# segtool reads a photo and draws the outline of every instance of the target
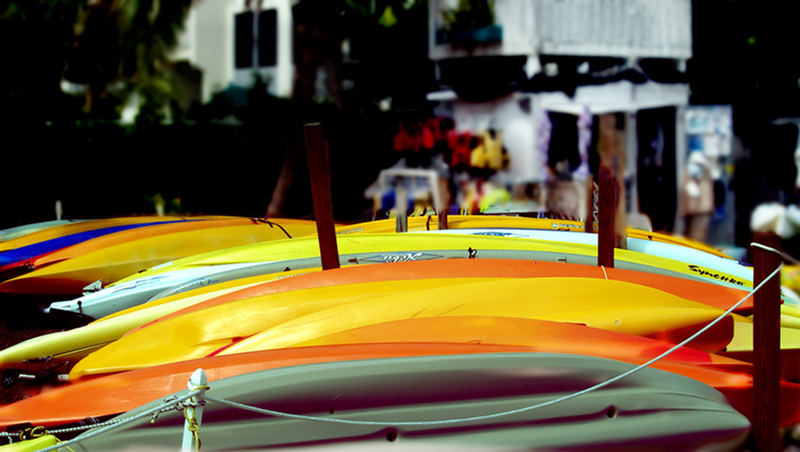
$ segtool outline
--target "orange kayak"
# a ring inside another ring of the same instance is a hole
[[[558,262],[484,258],[480,259],[455,259],[397,262],[378,265],[358,265],[320,272],[312,272],[278,280],[272,280],[236,291],[187,307],[148,323],[156,323],[198,310],[245,298],[302,289],[378,281],[388,281],[433,278],[491,277],[504,278],[557,277],[561,276],[599,278],[635,283],[661,290],[676,296],[726,310],[746,295],[748,291],[692,280],[629,270]],[[746,315],[752,312],[752,298],[741,305],[735,312]],[[146,304],[134,309],[148,306]]]
[[[101,417],[123,412],[185,388],[189,377],[194,370],[202,367],[210,381],[260,370],[314,363],[406,356],[426,356],[474,353],[555,352],[608,358],[635,364],[640,364],[666,351],[671,345],[655,340],[578,325],[544,321],[488,317],[446,319],[400,322],[350,331],[338,337],[332,336],[318,340],[329,345],[314,345],[213,357],[179,362],[97,377],[87,377],[67,385],[50,389],[38,395],[0,408],[0,426],[26,422],[47,427],[76,421],[89,417]],[[721,391],[735,408],[748,417],[752,411],[752,377],[750,364],[683,347],[652,367],[686,376],[705,383]],[[782,381],[781,420],[785,426],[800,421],[800,385]],[[428,328],[434,323],[450,326],[434,332]],[[368,342],[370,337],[381,337],[381,330],[387,335],[378,342]],[[417,337],[410,341],[402,341],[409,337]]]
[[[53,358],[49,362],[77,359],[100,347],[148,324],[166,320],[204,308],[209,308],[223,303],[250,297],[309,288],[368,282],[442,278],[465,278],[481,276],[499,278],[553,277],[566,273],[585,277],[618,279],[658,288],[684,298],[711,304],[720,308],[728,308],[745,293],[741,290],[702,282],[618,269],[603,269],[595,266],[537,261],[501,259],[445,259],[439,260],[389,263],[377,265],[363,265],[327,271],[307,270],[252,277],[241,280],[240,287],[234,287],[235,281],[205,287],[159,299],[109,315],[82,327],[30,340],[0,352],[0,366],[22,366],[24,362],[45,356]],[[203,296],[202,293],[230,284],[230,289],[220,290],[220,294]]]

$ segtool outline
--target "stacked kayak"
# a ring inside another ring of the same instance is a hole
[[[448,215],[447,220],[447,230],[487,228],[562,231],[579,232],[584,232],[584,225],[582,221],[495,215]],[[703,243],[694,240],[662,233],[642,230],[634,228],[627,228],[627,236],[632,238],[643,239],[679,245],[685,248],[694,249],[720,257],[731,258],[719,250]],[[396,220],[387,219],[342,226],[337,229],[337,234],[344,234],[370,232],[393,232],[397,229]],[[417,216],[407,218],[407,231],[414,232],[438,230],[438,216]]]
[[[0,424],[22,421],[47,426],[79,421],[88,417],[99,418],[131,409],[140,404],[181,389],[194,369],[203,368],[212,380],[262,369],[329,361],[365,359],[390,356],[439,355],[445,354],[514,352],[561,353],[610,359],[636,364],[641,364],[668,350],[670,346],[666,342],[569,323],[496,316],[454,316],[450,317],[419,318],[378,323],[318,337],[290,347],[242,353],[225,354],[144,367],[128,372],[119,372],[100,377],[77,379],[74,383],[16,403],[0,409]],[[719,390],[738,411],[748,417],[752,415],[752,368],[748,363],[683,346],[663,360],[655,362],[652,367],[695,379]],[[782,382],[782,419],[785,425],[798,422],[797,404],[800,393],[797,385]],[[84,399],[86,393],[95,394],[94,398]]]
[[[195,255],[153,268],[121,280],[101,291],[51,305],[51,310],[75,312],[95,319],[151,300],[196,287],[265,273],[316,268],[320,266],[319,247],[315,236],[291,240],[266,242]],[[395,233],[368,233],[341,235],[337,239],[341,266],[350,265],[457,258],[472,258],[519,259],[592,265],[596,263],[596,245],[576,242],[572,239],[582,233],[563,232],[561,241],[465,234]],[[667,257],[636,251],[616,250],[615,264],[617,268],[708,282],[728,287],[743,289],[752,285],[752,270],[728,259],[712,257],[724,261],[725,268],[699,271],[697,265],[675,253]],[[13,280],[0,285],[1,290]]]
[[[85,221],[80,219],[75,220],[67,219],[60,220],[52,220],[26,224],[21,225],[0,230],[0,243],[40,231],[58,226]]]
[[[0,242],[0,278],[7,279],[17,274],[32,270],[33,266],[31,261],[59,250],[79,244],[92,239],[120,232],[149,226],[196,221],[207,217],[190,219],[182,217],[134,216],[97,220],[49,223],[38,227],[34,225],[29,228],[23,228],[8,234],[9,239]]]
[[[0,291],[22,294],[26,287],[85,283],[75,297],[49,304],[48,316],[80,315],[94,320],[86,325],[36,337],[0,351],[0,369],[36,374],[59,372],[59,381],[34,396],[0,407],[0,428],[28,425],[59,433],[59,428],[112,419],[126,425],[107,434],[54,433],[88,450],[173,447],[179,442],[185,414],[171,411],[169,401],[183,396],[190,376],[201,368],[208,377],[207,401],[200,433],[204,450],[276,447],[381,447],[401,440],[411,446],[571,449],[738,450],[745,443],[753,417],[753,369],[746,340],[752,337],[752,300],[744,300],[752,286],[752,270],[705,245],[662,234],[630,230],[626,249],[615,250],[615,268],[598,267],[596,235],[580,232],[583,225],[551,220],[482,216],[450,216],[448,230],[436,231],[436,219],[409,219],[409,233],[395,233],[393,220],[338,227],[337,241],[341,268],[321,271],[315,224],[271,219],[283,235],[207,250],[201,243],[218,229],[269,225],[261,224],[191,228],[175,224],[154,225],[103,236],[35,257],[31,271],[0,284]],[[116,268],[145,243],[185,234],[198,244],[153,265],[138,257],[139,268],[124,276],[90,279],[88,268]],[[784,378],[780,380],[781,402],[775,409],[784,428],[800,423],[800,386]],[[789,300],[782,331],[783,346],[799,348]],[[124,421],[166,403],[166,411],[128,423]],[[82,289],[102,278],[91,293]]]
[[[262,221],[246,218],[228,218],[215,220],[187,221],[172,223],[138,223],[136,227],[130,226],[125,229],[101,235],[58,249],[51,249],[46,253],[26,258],[27,265],[32,271],[0,283],[0,293],[19,295],[80,295],[88,285],[98,282],[96,289],[165,262],[202,252],[249,244],[313,234],[317,231],[314,222],[299,220],[280,220]]]
[[[468,278],[522,278],[555,277],[566,274],[577,277],[618,280],[643,285],[722,310],[733,305],[747,293],[741,290],[679,278],[674,278],[614,268],[604,269],[594,266],[508,259],[447,259],[413,262],[400,262],[382,265],[352,266],[322,272],[310,270],[300,278],[298,273],[280,273],[257,276],[201,287],[194,290],[157,299],[129,309],[106,316],[85,326],[38,337],[0,351],[0,366],[20,365],[27,361],[39,362],[46,356],[52,361],[77,359],[119,338],[127,332],[154,321],[163,321],[189,312],[236,300],[303,289],[337,286],[356,283],[402,281],[402,289],[414,280],[441,278],[461,278],[461,283]],[[752,300],[748,300],[735,311],[745,315],[752,310]]]

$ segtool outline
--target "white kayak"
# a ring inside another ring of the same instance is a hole
[[[69,301],[52,303],[49,309],[51,313],[74,313],[95,319],[165,296],[205,285],[256,275],[321,267],[317,237],[307,237],[278,242],[262,243],[202,254],[158,266],[100,290]],[[596,246],[562,241],[537,240],[515,237],[493,237],[454,233],[356,234],[337,237],[340,265],[384,263],[401,261],[458,258],[490,258],[535,260],[596,265]],[[741,289],[752,283],[720,271],[710,272],[720,278],[698,274],[685,262],[628,250],[618,250],[615,265],[618,268],[706,281]],[[582,233],[564,233],[577,236]]]
[[[630,237],[626,237],[627,250],[664,258],[686,263],[690,268],[699,275],[706,269],[712,269],[716,272],[725,273],[746,281],[752,281],[753,275],[753,269],[742,264],[735,260],[722,257],[703,251],[675,244]],[[414,233],[474,235],[497,237],[511,237],[589,245],[597,247],[599,234],[567,231],[543,230],[515,228],[470,228],[468,229],[453,229],[422,231]],[[742,286],[734,283],[732,287]]]

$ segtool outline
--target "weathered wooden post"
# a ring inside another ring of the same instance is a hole
[[[312,193],[321,260],[323,270],[338,268],[340,267],[332,204],[328,145],[324,138],[322,125],[318,123],[310,123],[304,125],[304,134]]]
[[[781,450],[781,443],[779,435],[780,389],[779,377],[780,373],[780,277],[776,275],[754,294],[753,332],[754,370],[754,419],[753,432],[757,452],[769,452]],[[781,257],[774,252],[753,246],[754,277],[753,286],[758,285],[781,265]],[[780,247],[779,237],[773,233],[755,233],[754,242],[776,249]]]
[[[598,221],[597,265],[612,268],[614,267],[614,251],[616,239],[615,234],[615,225],[617,197],[616,182],[611,170],[606,167],[602,166],[599,168],[598,181],[599,190]]]

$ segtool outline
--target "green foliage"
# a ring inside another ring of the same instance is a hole
[[[143,112],[146,118],[157,120],[164,119],[165,113],[178,96],[170,70],[169,55],[175,47],[192,3],[192,0],[98,0],[84,5],[75,25],[75,44],[68,64],[67,79],[88,85],[86,109],[91,112],[99,108],[108,110],[108,105],[96,105],[112,103],[117,110],[121,105],[119,100],[128,98],[133,91],[137,92],[144,101]]]
[[[397,25],[403,12],[417,8],[426,4],[424,0],[345,0],[348,11],[356,15],[387,28]]]
[[[77,121],[115,120],[131,93],[137,92],[143,103],[143,117],[158,121],[163,120],[180,95],[172,76],[169,56],[176,43],[193,0],[1,0],[0,5],[0,39],[6,43],[4,71],[0,71],[0,82],[5,87],[0,94],[0,111],[5,122],[26,122],[36,124],[60,120]],[[62,82],[70,82],[77,92],[71,95],[61,89]]]
[[[453,10],[442,10],[442,16],[451,31],[459,31],[474,30],[494,24],[494,1],[490,0],[459,0],[458,8]]]

